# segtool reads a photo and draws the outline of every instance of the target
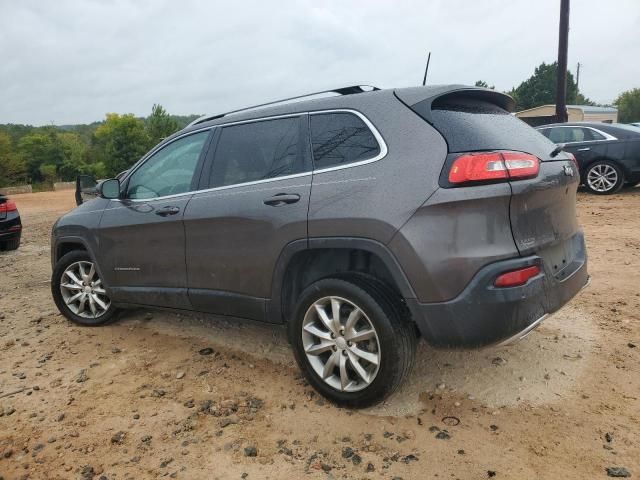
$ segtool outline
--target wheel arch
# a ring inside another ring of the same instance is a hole
[[[52,272],[54,270],[57,263],[63,256],[72,251],[86,251],[94,264],[97,271],[100,277],[103,281],[104,286],[108,291],[109,287],[106,281],[100,266],[87,240],[82,237],[76,236],[67,236],[56,238],[52,246],[51,253]]]
[[[54,265],[61,258],[69,252],[78,250],[81,251],[88,251],[86,244],[81,241],[77,239],[72,239],[58,241],[55,247],[53,259],[52,258]]]
[[[272,295],[266,306],[266,315],[269,322],[276,323],[286,323],[299,295],[310,283],[332,275],[353,272],[365,273],[376,277],[393,289],[402,299],[416,298],[415,293],[401,267],[389,249],[382,243],[369,239],[345,237],[324,237],[292,242],[284,248],[277,261],[272,282]]]

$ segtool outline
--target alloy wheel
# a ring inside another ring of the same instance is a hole
[[[590,169],[587,175],[587,182],[590,188],[598,192],[608,192],[615,188],[615,187],[618,182],[618,173],[613,166],[606,164],[598,164]]]
[[[95,319],[104,315],[108,310],[111,304],[93,263],[88,261],[79,261],[69,265],[62,274],[60,285],[60,289],[64,302],[71,312],[83,318],[91,318]]]
[[[315,301],[306,312],[302,325],[302,341],[307,360],[317,375],[326,383],[337,390],[347,392],[356,392],[368,387],[377,375],[381,359],[380,343],[374,326],[363,310],[349,300],[335,296],[328,296]]]

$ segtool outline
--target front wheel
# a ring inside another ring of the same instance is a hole
[[[63,256],[56,264],[52,275],[51,286],[53,298],[60,312],[71,321],[78,324],[88,326],[95,326],[105,324],[116,314],[116,309],[109,298],[93,261],[86,251],[72,251]]]
[[[324,396],[340,405],[358,408],[370,406],[381,401],[393,392],[402,382],[412,368],[416,346],[416,335],[407,313],[399,298],[385,285],[373,278],[355,276],[346,278],[329,278],[318,281],[308,287],[300,296],[294,316],[289,325],[289,333],[297,362],[311,385]]]
[[[608,161],[598,161],[590,164],[585,173],[585,187],[592,193],[602,195],[612,194],[620,190],[624,183],[624,176],[622,171],[615,163]]]

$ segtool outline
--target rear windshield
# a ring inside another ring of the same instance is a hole
[[[488,102],[466,97],[455,97],[440,102],[436,101],[432,106],[432,117],[434,125],[447,141],[449,148],[449,152],[462,152],[505,149],[527,152],[537,156],[542,159],[546,159],[556,146],[536,130],[498,106]]]

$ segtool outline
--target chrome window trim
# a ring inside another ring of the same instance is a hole
[[[174,138],[169,141],[158,148],[154,148],[138,161],[128,172],[122,179],[119,179],[121,188],[139,168],[158,152],[162,150],[176,141],[184,137],[204,132],[205,131],[210,130],[214,127],[208,126],[184,133]],[[128,198],[124,199],[111,199],[117,201],[126,200],[130,202],[149,201],[158,199],[173,198],[193,193],[193,191],[189,191],[176,194],[147,199],[132,199]]]
[[[372,133],[378,144],[380,152],[372,158],[340,165],[313,170],[314,174],[329,172],[369,164],[380,160],[386,156],[388,152],[387,146],[382,136],[377,129],[364,114],[356,110],[350,109],[332,109],[328,110],[325,110],[309,112],[309,115],[316,115],[334,113],[349,113],[354,114],[362,120]]]
[[[259,180],[224,186],[210,188],[191,192],[194,196],[199,195],[205,193],[214,193],[220,191],[228,190],[238,188],[271,183],[278,181],[298,178],[311,176],[313,172],[309,171],[300,173],[277,177],[267,179]]]
[[[124,184],[129,178],[138,168],[155,154],[169,145],[182,138],[190,135],[200,133],[204,131],[211,130],[215,127],[211,126],[207,126],[184,133],[177,136],[166,143],[162,144],[162,142],[156,146],[142,157],[131,167],[126,171],[127,173],[120,180],[119,178],[121,184]]]
[[[111,199],[114,201],[123,203],[124,202],[130,203],[147,202],[152,202],[158,200],[162,200],[186,196],[187,195],[197,195],[203,193],[207,193],[230,189],[250,186],[274,182],[275,181],[291,179],[307,176],[311,176],[313,172],[311,171],[306,171],[306,172],[271,178],[231,185],[216,187],[205,189],[186,192],[183,193],[151,198],[145,199]]]
[[[372,158],[337,166],[314,170],[314,169],[294,174],[242,183],[185,192],[166,196],[143,199],[112,199],[113,201],[121,203],[125,202],[136,203],[170,199],[190,195],[213,192],[235,188],[239,188],[307,176],[370,164],[384,158],[388,153],[388,148],[382,136],[370,120],[362,113],[353,109],[329,109],[261,117],[239,121],[217,124],[186,132],[174,138],[169,142],[151,151],[137,162],[129,171],[129,173],[121,180],[122,184],[148,159],[157,152],[179,139],[189,135],[212,129],[283,118],[298,117],[304,115],[313,115],[331,113],[351,113],[359,117],[372,132],[380,148],[380,152]]]
[[[569,145],[581,143],[589,143],[603,141],[611,141],[618,140],[618,138],[610,134],[600,130],[594,127],[589,126],[567,125],[557,125],[559,126],[547,127],[541,127],[536,130],[540,131],[545,130],[549,130],[555,128],[582,128],[592,130],[605,137],[604,139],[598,140],[587,140],[575,142],[564,142],[565,145]]]

